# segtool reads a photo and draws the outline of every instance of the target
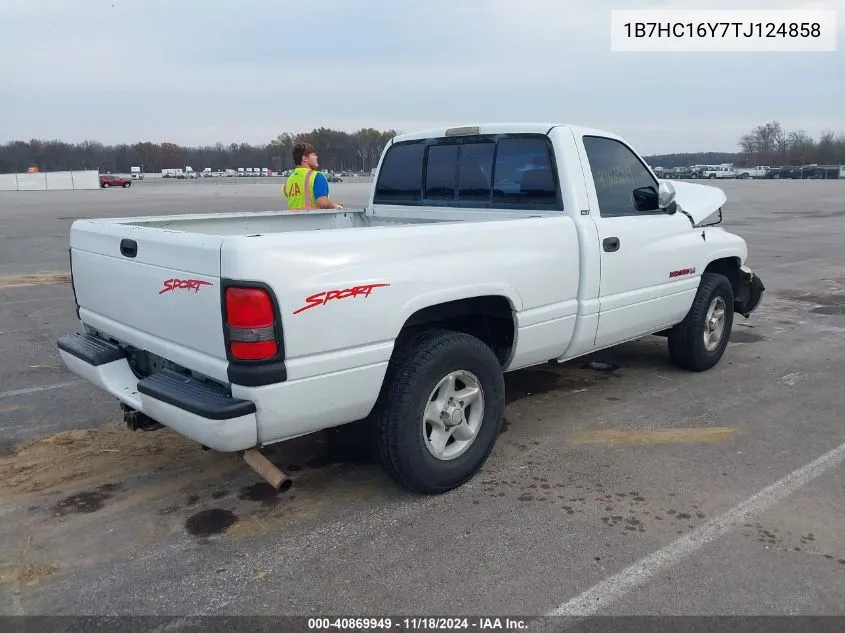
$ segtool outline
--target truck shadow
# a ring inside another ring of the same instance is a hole
[[[557,391],[564,392],[581,390],[608,382],[614,379],[629,377],[635,380],[638,374],[656,371],[667,373],[679,371],[670,362],[665,339],[657,336],[640,339],[609,348],[563,363],[552,361],[542,365],[506,373],[505,378],[508,404],[533,396]]]
[[[670,364],[665,338],[657,337],[646,337],[561,364],[555,361],[505,374],[506,404],[510,405],[516,402],[552,392],[576,392],[626,378],[637,380],[642,374],[658,371],[664,374],[680,371]],[[268,458],[282,470],[301,478],[306,472],[327,469],[348,471],[360,466],[376,466],[378,462],[366,421],[360,421],[319,432],[276,445],[268,446],[264,451]]]

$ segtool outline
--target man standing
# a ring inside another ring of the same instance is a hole
[[[296,166],[293,172],[284,185],[282,192],[287,199],[288,210],[333,209],[343,209],[341,205],[333,202],[329,197],[329,188],[326,176],[317,170],[319,166],[316,150],[310,143],[297,143],[293,148],[293,158]]]

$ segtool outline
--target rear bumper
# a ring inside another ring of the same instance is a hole
[[[740,267],[740,279],[739,290],[735,298],[734,305],[734,312],[742,315],[747,318],[758,306],[761,300],[765,288],[759,276],[746,266]]]
[[[255,402],[234,398],[216,385],[169,370],[158,371],[140,381],[133,372],[121,348],[104,340],[85,334],[68,334],[58,339],[57,344],[61,358],[69,370],[116,397],[124,404],[183,435],[213,449],[226,452],[244,450],[257,445],[257,423]]]

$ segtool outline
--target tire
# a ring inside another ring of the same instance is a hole
[[[125,188],[129,188],[131,185],[131,183],[127,182],[128,183],[124,183],[123,186]]]
[[[111,186],[107,183],[105,183],[101,186],[104,188],[108,188]]]
[[[668,342],[670,357],[674,364],[683,369],[699,372],[709,370],[717,364],[723,355],[729,341],[732,328],[734,295],[730,281],[723,275],[712,273],[704,273],[692,306],[683,321],[672,328],[669,333]],[[710,323],[712,329],[708,327],[708,319],[711,315],[711,309],[718,311],[721,307],[723,311],[720,334],[718,320]],[[704,340],[708,337],[710,345]]]
[[[411,491],[426,494],[441,494],[466,483],[480,470],[488,458],[500,433],[505,407],[505,388],[502,367],[492,350],[480,340],[467,334],[442,330],[431,330],[415,336],[397,350],[389,365],[382,390],[371,417],[376,448],[382,465],[393,479]],[[437,401],[449,387],[447,379],[458,374],[457,379],[453,384],[458,396],[470,386],[477,386],[479,395],[471,405],[442,407],[429,400]],[[430,447],[430,440],[445,436],[441,457],[436,457],[437,448]],[[427,409],[430,417],[437,417],[437,425],[425,420]],[[463,438],[474,426],[475,434]]]

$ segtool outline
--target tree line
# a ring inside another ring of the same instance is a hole
[[[292,147],[297,141],[309,142],[317,148],[322,169],[334,171],[368,171],[374,168],[387,142],[399,133],[395,130],[382,131],[372,128],[364,128],[352,133],[322,127],[305,133],[283,133],[262,146],[246,143],[216,144],[212,146],[188,147],[166,142],[162,143],[142,142],[132,144],[106,145],[92,140],[76,144],[55,140],[14,141],[0,146],[0,173],[25,172],[30,167],[37,167],[42,171],[97,169],[101,172],[128,173],[131,166],[141,167],[144,172],[154,173],[164,169],[191,167],[198,171],[209,166],[213,170],[243,167],[267,167],[276,171],[293,168]],[[772,121],[756,127],[738,140],[739,152],[713,152],[681,153],[644,156],[650,165],[668,168],[704,164],[730,163],[741,167],[759,165],[845,164],[845,135],[825,130],[817,141],[803,131],[786,131],[778,121]]]
[[[740,151],[733,153],[686,153],[645,156],[650,165],[668,168],[698,165],[731,163],[738,167],[749,167],[762,165],[774,167],[789,165],[797,166],[810,164],[827,165],[845,164],[845,134],[827,130],[823,131],[817,141],[802,130],[788,131],[777,121],[772,121],[756,127],[741,137],[738,143]]]
[[[0,146],[0,173],[25,172],[31,167],[38,167],[40,171],[52,171],[98,169],[102,173],[128,173],[131,166],[137,166],[147,173],[190,166],[197,171],[209,166],[213,171],[242,167],[265,167],[275,170],[293,169],[292,147],[298,142],[308,142],[316,147],[320,159],[321,169],[337,171],[369,171],[375,167],[384,147],[398,132],[394,130],[381,131],[371,128],[364,128],[352,133],[322,127],[305,133],[282,133],[265,145],[253,145],[246,143],[216,144],[212,146],[188,147],[166,142],[162,143],[142,142],[132,144],[106,145],[92,140],[76,144],[55,140],[14,141]]]

